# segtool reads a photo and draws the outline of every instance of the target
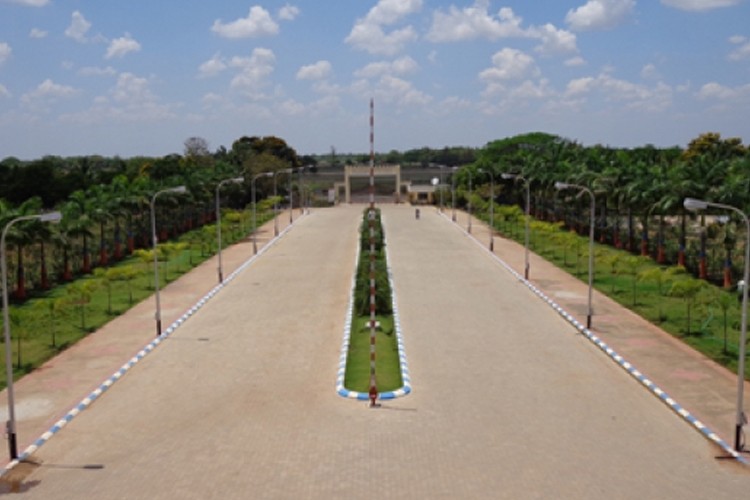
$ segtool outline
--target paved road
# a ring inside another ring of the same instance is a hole
[[[338,397],[334,391],[335,373],[362,206],[314,211],[106,394],[43,447],[34,458],[42,465],[26,466],[22,498],[661,498],[742,498],[750,492],[750,475],[733,462],[714,460],[715,448],[645,391],[504,270],[458,228],[431,210],[417,222],[410,207],[384,207],[384,218],[414,390],[413,394],[375,409]]]

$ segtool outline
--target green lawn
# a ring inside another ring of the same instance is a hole
[[[403,386],[400,370],[398,347],[392,316],[378,316],[381,327],[376,334],[376,379],[378,392],[383,392],[395,390]],[[365,393],[369,391],[370,364],[370,336],[369,317],[355,317],[352,325],[349,350],[346,366],[345,387],[350,390]]]
[[[594,287],[611,298],[732,371],[736,372],[739,352],[741,308],[736,293],[721,288],[687,274],[676,272],[679,268],[661,266],[649,258],[642,258],[627,251],[595,243]],[[530,248],[540,256],[583,281],[588,282],[588,237],[579,235],[554,224],[535,221],[531,223]],[[496,227],[503,235],[523,244],[524,239],[523,220],[513,222],[496,221]],[[679,287],[674,285],[680,280],[682,285],[690,283],[699,289],[692,297],[680,296]],[[661,291],[657,282],[653,280],[654,273],[662,276]],[[688,322],[688,309],[691,317]],[[750,371],[747,366],[746,377]]]

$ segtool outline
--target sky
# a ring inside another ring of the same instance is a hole
[[[704,131],[750,140],[750,0],[288,0],[0,0],[0,159],[11,156],[29,160],[51,155],[159,156],[183,152],[186,138],[202,137],[213,151],[243,136],[278,136],[301,154],[365,153],[370,150],[369,102],[375,100],[375,152],[456,146],[482,147],[489,141],[540,130],[587,145],[683,147]]]

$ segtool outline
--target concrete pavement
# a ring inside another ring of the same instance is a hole
[[[593,329],[599,337],[693,415],[698,420],[722,437],[725,442],[733,446],[737,403],[737,375],[645,320],[595,289],[593,297],[594,316],[592,322]],[[588,285],[531,252],[530,257],[530,282],[585,324],[588,300]],[[518,273],[523,275],[524,263],[524,246],[512,240],[495,236],[494,253]],[[472,224],[472,235],[480,242],[489,246],[489,226],[474,218]],[[750,416],[750,382],[744,382],[744,412]],[[455,223],[464,230],[468,227],[468,214],[461,212]],[[750,426],[746,426],[746,448],[750,449]]]
[[[119,316],[46,363],[41,368],[17,381],[14,385],[15,392],[18,444],[19,452],[23,451],[62,418],[85,397],[93,392],[109,377],[154,339],[156,330],[154,317],[155,305],[153,296],[136,305],[124,314]],[[182,315],[218,283],[218,260],[215,256],[162,289],[160,294],[164,330]],[[226,276],[253,256],[252,239],[247,239],[222,251],[223,274]],[[272,220],[258,228],[256,237],[259,249],[268,244],[274,237]],[[6,391],[0,392],[0,421],[5,422],[7,418]],[[283,211],[278,216],[279,229],[283,231],[289,226],[289,211]],[[8,456],[4,448],[0,453],[0,463],[6,465]],[[299,218],[299,211],[295,211],[294,217]]]
[[[444,218],[427,209],[417,222],[410,207],[382,207],[415,393],[376,410],[335,396],[333,384],[362,206],[316,210],[185,324],[171,338],[33,456],[41,466],[21,465],[13,482],[29,498],[136,498],[223,498],[249,495],[261,498],[550,498],[700,498],[741,495],[748,492],[750,476],[731,463],[714,461],[716,449],[666,409]],[[541,264],[532,262],[532,277]]]

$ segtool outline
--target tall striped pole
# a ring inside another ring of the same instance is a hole
[[[369,186],[370,204],[368,216],[369,233],[370,255],[370,384],[369,393],[370,407],[376,407],[378,394],[376,382],[376,283],[375,275],[376,271],[375,240],[375,219],[376,215],[375,210],[374,155],[374,102],[372,98],[370,101],[370,182]]]

